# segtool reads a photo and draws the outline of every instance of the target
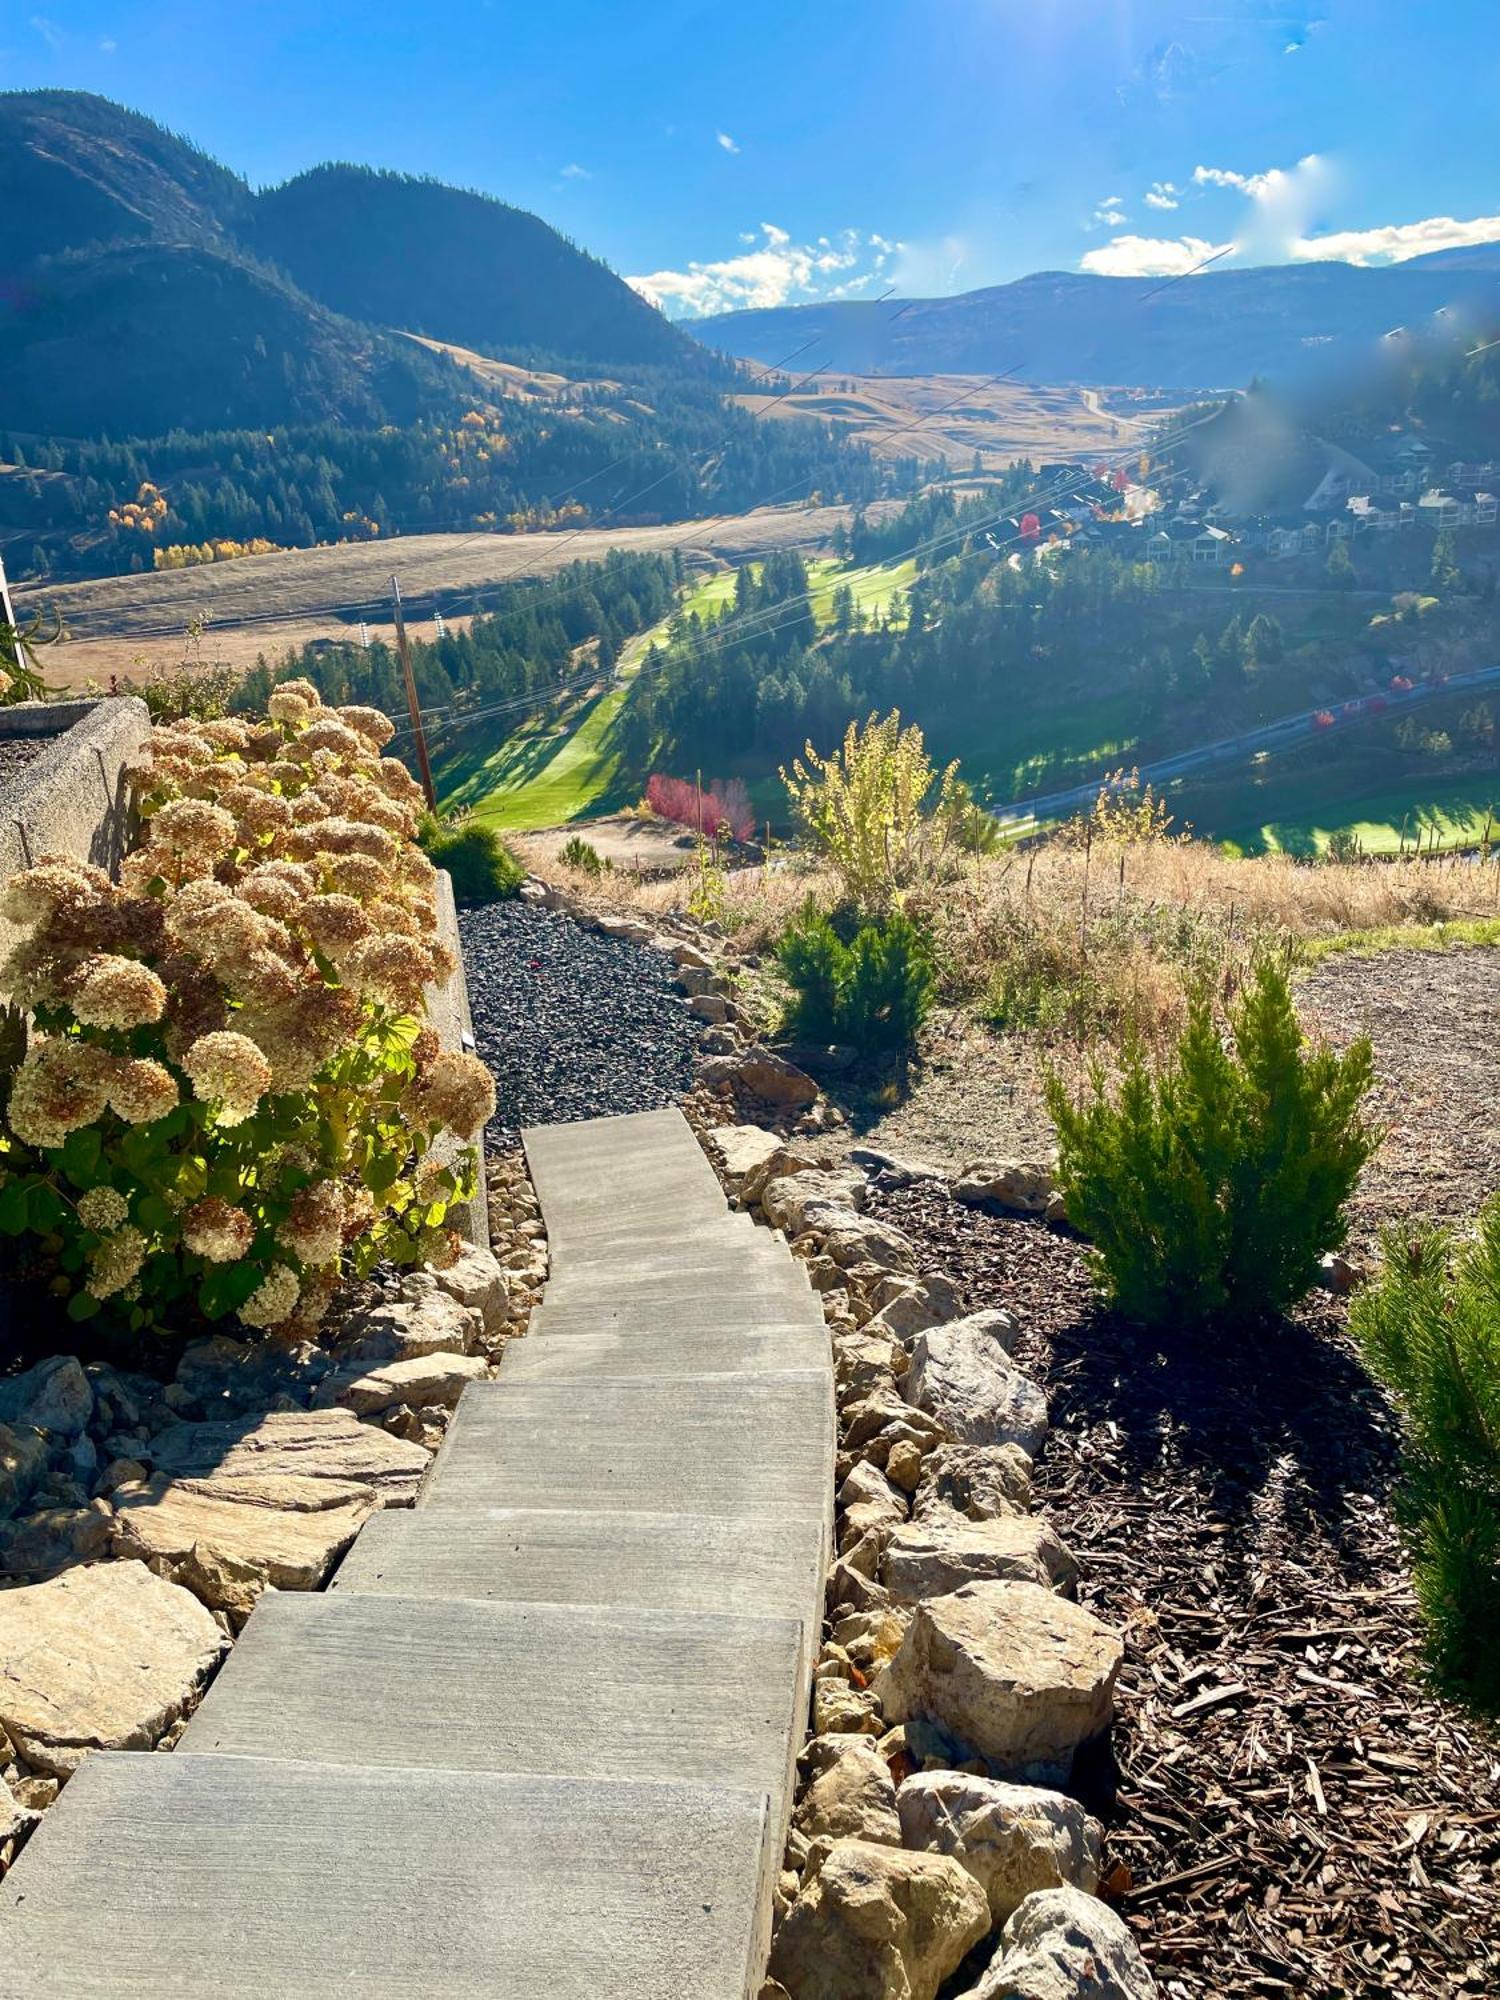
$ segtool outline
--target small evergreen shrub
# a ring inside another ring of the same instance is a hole
[[[847,944],[827,917],[809,900],[782,938],[778,955],[794,996],[787,1014],[787,1026],[800,1040],[844,1042],[866,1053],[908,1050],[912,1046],[930,1007],[934,977],[930,944],[921,929],[901,911],[860,925]]]
[[[576,835],[569,838],[560,851],[559,858],[563,865],[596,878],[603,874],[604,862],[596,848],[582,837]]]
[[[1306,1047],[1283,968],[1263,959],[1232,1014],[1232,1047],[1221,1040],[1206,993],[1196,996],[1177,1046],[1157,1069],[1138,1045],[1127,1048],[1118,1087],[1111,1089],[1096,1062],[1087,1096],[1075,1103],[1054,1073],[1047,1080],[1047,1102],[1060,1138],[1059,1181],[1070,1221],[1092,1242],[1095,1273],[1119,1311],[1145,1325],[1247,1324],[1275,1317],[1306,1292],[1317,1277],[1320,1256],[1344,1241],[1343,1206],[1377,1140],[1359,1114],[1372,1075],[1369,1043],[1357,1041],[1344,1056]]]
[[[1352,1304],[1349,1323],[1369,1368],[1393,1395],[1404,1421],[1407,1449],[1401,1510],[1413,1553],[1414,1580],[1427,1628],[1429,1658],[1439,1680],[1491,1712],[1500,1712],[1500,1195],[1481,1210],[1474,1240],[1460,1243],[1441,1229],[1386,1233],[1383,1272]]]
[[[421,828],[421,847],[435,866],[449,871],[456,901],[461,904],[483,904],[515,897],[524,878],[524,871],[493,828],[470,820],[439,822],[427,815]]]

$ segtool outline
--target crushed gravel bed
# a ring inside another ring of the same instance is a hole
[[[1334,955],[1296,985],[1302,1018],[1342,1048],[1361,1033],[1372,1041],[1376,1075],[1369,1111],[1387,1130],[1384,1144],[1363,1175],[1351,1210],[1355,1244],[1367,1250],[1382,1223],[1419,1216],[1462,1224],[1500,1184],[1500,1033],[1500,950],[1458,947],[1443,951],[1384,951],[1368,957]]]
[[[497,1111],[488,1136],[499,1146],[514,1144],[519,1127],[661,1108],[679,1101],[691,1087],[697,1026],[674,987],[672,962],[661,952],[607,938],[558,913],[513,901],[460,911],[459,926],[478,1052],[496,1077]]]
[[[1231,1343],[1157,1341],[1104,1312],[1075,1239],[1039,1224],[973,1212],[931,1183],[877,1198],[870,1212],[920,1237],[933,1262],[961,1282],[969,1308],[1006,1306],[1025,1327],[1016,1359],[1048,1388],[1054,1429],[1037,1463],[1036,1502],[1081,1562],[1081,1598],[1126,1637],[1111,1760],[1076,1774],[1077,1790],[1108,1822],[1106,1894],[1122,1908],[1168,2000],[1260,2000],[1260,1996],[1494,1996],[1500,1984],[1500,1740],[1422,1684],[1418,1619],[1391,1506],[1398,1451],[1393,1421],[1346,1340],[1343,1305],[1319,1294],[1281,1327]]]

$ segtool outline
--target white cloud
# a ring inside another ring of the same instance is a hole
[[[716,142],[722,149],[731,154],[738,154],[741,150],[740,146],[725,132],[720,130],[716,132]]]
[[[1224,255],[1233,245],[1217,245],[1192,235],[1174,239],[1153,239],[1134,234],[1116,236],[1107,246],[1086,253],[1081,260],[1081,269],[1092,274],[1116,277],[1184,276],[1208,259]]]
[[[98,45],[100,52],[108,55],[116,52],[118,45],[115,39],[106,37],[100,40]]]
[[[1362,266],[1399,262],[1432,252],[1500,241],[1500,214],[1462,221],[1449,217],[1433,217],[1407,224],[1395,224],[1297,238],[1291,252],[1298,261],[1336,260]]]
[[[588,180],[593,177],[589,169],[576,162],[569,162],[561,170],[561,178],[569,180]]]
[[[753,246],[742,254],[719,260],[689,263],[685,271],[664,270],[630,277],[628,283],[672,317],[697,317],[730,310],[774,307],[788,303],[851,296],[885,275],[903,246],[876,233],[845,230],[798,245],[784,228],[764,222],[757,233],[739,237]]]
[[[1111,195],[1103,200],[1093,213],[1092,222],[1115,230],[1128,219],[1124,210],[1122,198]]]
[[[1154,209],[1165,211],[1176,210],[1179,206],[1178,191],[1174,184],[1168,181],[1156,181],[1144,196],[1145,204]]]
[[[30,19],[29,25],[54,53],[61,51],[65,39],[62,29],[54,22],[42,15],[33,15]]]

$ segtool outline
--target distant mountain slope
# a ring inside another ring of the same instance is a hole
[[[1425,320],[1442,308],[1500,298],[1500,254],[1481,249],[1374,270],[1327,263],[1205,273],[1176,283],[1056,272],[1039,273],[1010,284],[907,305],[844,302],[719,315],[692,324],[698,338],[735,356],[771,364],[804,342],[815,342],[800,365],[869,374],[988,373],[1014,367],[1024,380],[1202,389],[1239,386],[1257,375],[1292,376],[1320,363],[1353,364],[1395,325]]]
[[[487,197],[423,180],[346,165],[326,164],[256,198],[251,239],[262,255],[280,265],[309,293],[349,317],[481,348],[542,351],[596,364],[665,363],[695,353],[692,343],[601,262],[584,253],[535,216]]]
[[[627,367],[691,361],[712,373],[706,355],[611,272],[534,216],[469,192],[351,167],[323,167],[260,195],[197,148],[136,113],[87,93],[0,92],[0,416],[15,432],[82,437],[309,423],[398,424],[461,393],[450,364],[387,331],[407,329],[487,350]]]

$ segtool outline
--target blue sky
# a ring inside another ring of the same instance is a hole
[[[0,0],[0,87],[69,86],[109,94],[188,134],[258,184],[332,157],[427,173],[481,188],[539,213],[680,314],[737,305],[963,290],[1047,269],[1174,273],[1221,252],[1222,265],[1327,256],[1368,263],[1500,235],[1500,0],[1185,0],[879,0],[821,9],[767,0],[750,9],[715,0],[578,0],[554,8],[499,0],[266,0],[237,8],[162,0],[143,10],[115,0]]]

